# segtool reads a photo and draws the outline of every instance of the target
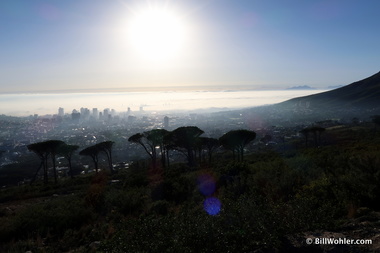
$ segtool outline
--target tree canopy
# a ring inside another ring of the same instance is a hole
[[[256,138],[256,134],[254,131],[241,129],[242,130],[232,130],[228,132],[218,139],[223,147],[233,152],[234,160],[235,158],[235,154],[237,154],[237,157],[238,161],[243,161],[244,157],[244,147],[251,142]]]
[[[204,133],[204,131],[195,126],[188,126],[184,127],[180,127],[172,131],[169,136],[170,136],[171,142],[173,146],[173,148],[183,153],[187,158],[188,162],[190,166],[194,166],[195,164],[195,149],[198,142],[198,138]]]

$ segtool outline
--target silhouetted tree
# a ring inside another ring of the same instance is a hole
[[[170,132],[164,129],[152,129],[154,130],[147,131],[143,133],[138,133],[132,136],[128,139],[128,141],[139,144],[142,146],[151,159],[153,169],[157,169],[157,149],[160,149],[161,161],[163,166],[165,166],[167,147],[167,145],[165,145],[165,136]]]
[[[47,146],[47,149],[50,155],[52,160],[53,168],[54,179],[55,183],[57,183],[57,179],[56,162],[56,156],[58,152],[60,146],[66,144],[62,141],[58,140],[49,140],[45,142]]]
[[[37,142],[39,143],[34,143],[27,146],[28,150],[35,153],[40,159],[41,161],[41,163],[34,176],[31,182],[32,183],[35,181],[36,177],[37,176],[40,169],[43,168],[43,179],[45,186],[48,182],[48,159],[49,153],[48,146],[46,142]]]
[[[235,152],[237,155],[238,161],[243,161],[244,159],[244,147],[251,142],[256,138],[256,134],[254,131],[248,130],[231,130],[218,139],[219,140],[222,146],[227,149],[232,151],[234,160],[235,160]]]
[[[95,145],[95,149],[96,148],[101,152],[105,153],[107,158],[109,168],[112,174],[114,172],[113,168],[112,153],[112,149],[114,142],[112,141],[105,141],[100,143],[99,143]]]
[[[128,141],[134,143],[136,143],[142,145],[142,146],[149,155],[150,155],[150,153],[147,149],[147,148],[143,142],[144,135],[140,133],[137,133],[129,137]]]
[[[64,142],[59,140],[49,140],[47,141],[31,144],[27,146],[28,150],[29,150],[37,154],[41,160],[41,164],[35,175],[34,179],[32,180],[33,182],[38,173],[41,167],[44,169],[44,183],[47,184],[48,180],[48,159],[49,155],[51,156],[52,160],[55,183],[57,183],[56,161],[56,155],[58,151],[59,146],[64,144]]]
[[[161,157],[161,163],[164,168],[166,164],[166,152],[168,152],[167,146],[165,142],[165,138],[168,134],[170,132],[164,129],[154,129],[148,132],[147,133],[147,140],[150,141],[155,148],[153,149],[159,148]]]
[[[305,144],[307,148],[308,146],[308,142],[310,130],[309,128],[305,128],[303,129],[300,131],[299,131],[305,138]]]
[[[98,172],[98,157],[100,150],[96,145],[95,145],[88,147],[79,152],[79,155],[89,156],[92,158],[95,168],[97,174]]]
[[[175,145],[173,141],[171,136],[171,132],[168,131],[166,135],[165,134],[163,140],[163,144],[165,155],[165,165],[163,166],[170,167],[170,162],[169,151],[175,149]]]
[[[185,155],[188,161],[189,166],[193,167],[194,165],[195,167],[195,151],[198,140],[198,139],[204,132],[204,131],[195,126],[188,126],[184,127],[180,127],[174,130],[168,135],[171,142],[173,146],[173,148],[177,150]]]
[[[212,161],[212,155],[220,145],[219,140],[214,138],[204,137],[199,137],[200,140],[202,145],[202,148],[206,148],[208,155],[208,162],[211,163]]]
[[[155,170],[156,166],[156,152],[155,147],[147,138],[147,132],[143,133],[138,133],[131,136],[128,140],[130,142],[140,144],[144,149],[151,159],[152,165]]]
[[[72,161],[71,163],[72,156],[77,149],[78,151],[79,146],[75,145],[71,145],[65,144],[59,147],[58,153],[64,156],[65,158],[68,162],[70,177],[73,178],[72,165]]]

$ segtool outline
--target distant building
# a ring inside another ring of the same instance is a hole
[[[136,117],[131,115],[129,116],[128,117],[128,123],[132,123],[136,121]]]
[[[71,116],[72,118],[72,120],[80,122],[79,121],[79,120],[81,116],[80,112],[78,112],[75,108],[72,112]]]
[[[83,108],[83,106],[80,110],[81,115],[82,119],[84,119],[88,120],[88,119],[90,116],[90,110],[87,108]]]
[[[58,112],[58,116],[63,117],[64,115],[64,108],[59,107]]]
[[[164,128],[169,128],[169,117],[165,116],[164,119]]]
[[[99,117],[99,113],[97,108],[93,108],[92,111],[92,115],[94,119],[98,119]]]
[[[103,110],[103,117],[106,121],[109,117],[108,115],[110,114],[110,110],[107,108]]]

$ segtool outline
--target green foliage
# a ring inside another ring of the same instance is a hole
[[[0,237],[2,241],[7,241],[11,239],[24,239],[39,236],[46,236],[49,234],[63,234],[68,229],[76,229],[80,227],[93,219],[93,214],[90,209],[86,208],[82,200],[76,196],[64,196],[60,197],[49,199],[44,202],[37,203],[26,207],[17,212],[14,217],[1,217],[2,228],[0,231]]]
[[[149,173],[147,168],[142,166],[140,163],[133,163],[130,167],[128,171],[125,172],[121,179],[123,180],[124,185],[126,188],[130,187],[134,188],[135,187],[145,187],[149,184],[148,173]]]
[[[216,216],[207,215],[204,211],[196,207],[192,209],[181,209],[178,214],[171,214],[163,216],[148,216],[125,220],[120,225],[117,234],[109,240],[105,241],[101,246],[101,251],[114,252],[249,252],[260,249],[280,247],[282,237],[286,234],[299,231],[306,228],[310,229],[325,225],[331,220],[329,216],[320,216],[327,211],[321,208],[316,210],[306,203],[299,201],[293,205],[280,204],[276,205],[256,198],[242,197],[238,199],[232,200],[222,199],[223,208],[220,214]]]
[[[305,149],[303,144],[289,156],[263,150],[246,155],[244,162],[234,162],[224,154],[216,154],[214,162],[203,167],[175,163],[166,168],[151,169],[145,161],[135,162],[127,169],[111,175],[101,172],[94,176],[83,175],[71,180],[62,180],[56,185],[34,185],[0,190],[0,222],[2,226],[0,237],[5,246],[0,248],[4,253],[11,248],[21,252],[31,250],[38,252],[40,246],[46,252],[53,248],[59,251],[66,252],[76,249],[83,252],[96,251],[88,246],[91,242],[100,241],[98,252],[228,252],[281,251],[282,241],[289,235],[316,230],[335,230],[347,215],[354,216],[357,208],[364,207],[380,211],[380,148],[377,144],[380,136],[373,132],[366,132],[356,129],[340,129],[333,133],[326,129],[324,137],[332,142],[332,137],[340,143]],[[222,205],[219,213],[211,216],[202,208],[206,197],[201,192],[200,179],[202,175],[209,175],[216,188],[208,195],[219,199]],[[22,207],[10,210],[15,201]]]
[[[107,177],[106,173],[102,172],[103,173],[96,174],[92,179],[91,183],[88,188],[86,193],[85,200],[87,204],[88,205],[96,209],[96,210],[100,210],[102,209],[104,205],[106,185],[107,183]]]
[[[116,211],[124,215],[134,215],[138,216],[144,213],[147,205],[147,199],[146,188],[129,188],[128,190],[118,189],[111,189],[105,193],[105,201],[104,205],[112,211]]]
[[[370,207],[376,210],[380,210],[379,202],[380,198],[380,166],[379,151],[376,146],[363,144],[355,144],[350,146],[337,147],[333,146],[320,149],[317,154],[313,153],[312,152],[311,157],[319,167],[323,168],[323,172],[329,180],[335,189],[333,193],[348,209],[353,208],[357,208],[360,206],[365,206]]]
[[[150,208],[150,212],[155,213],[159,215],[166,215],[168,214],[168,210],[170,206],[170,203],[168,201],[164,200],[159,200],[154,202],[153,202]]]
[[[190,172],[185,174],[181,172],[183,169],[173,167],[164,172],[163,181],[157,184],[152,188],[151,195],[152,200],[156,201],[157,200],[163,200],[170,201],[174,202],[178,204],[186,201],[192,198],[196,189],[196,173]]]
[[[302,187],[298,192],[294,201],[303,205],[307,205],[311,210],[318,212],[318,211],[322,212],[321,214],[309,218],[316,219],[324,219],[329,218],[332,220],[338,217],[342,217],[345,213],[345,203],[346,199],[340,197],[338,192],[340,191],[337,185],[332,182],[328,177],[322,177],[313,181],[309,184]],[[323,214],[323,209],[328,211]]]

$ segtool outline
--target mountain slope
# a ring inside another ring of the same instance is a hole
[[[307,96],[295,98],[284,102],[279,104],[286,106],[306,106],[310,108],[334,108],[353,107],[367,109],[376,107],[380,107],[380,71],[374,75],[364,79],[360,81],[355,82],[343,87],[333,90],[325,92]]]

